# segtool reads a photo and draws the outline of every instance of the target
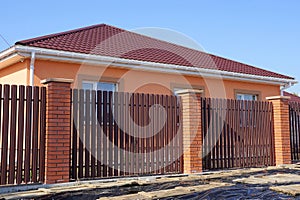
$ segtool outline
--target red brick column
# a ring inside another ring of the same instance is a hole
[[[176,94],[180,96],[182,100],[182,105],[183,113],[182,111],[183,122],[182,127],[183,125],[183,157],[184,173],[190,174],[191,173],[197,173],[202,172],[202,142],[201,119],[201,106],[200,97],[203,90],[197,90],[187,89],[185,90],[177,91]]]
[[[70,85],[73,80],[56,78],[43,80],[41,83],[47,85],[47,100],[46,123],[46,128],[45,169],[45,183],[50,184],[52,183],[67,182],[69,181],[70,162],[70,138],[71,124],[70,120],[71,110],[71,94]]]
[[[289,106],[288,104],[290,97],[280,96],[277,96],[273,97],[267,97],[267,101],[268,99],[273,105],[273,110],[274,128],[275,150],[275,159],[276,165],[285,164],[290,164],[291,162],[291,156],[290,137],[289,116]]]

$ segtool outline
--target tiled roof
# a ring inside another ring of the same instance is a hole
[[[108,25],[104,24],[101,24],[92,26],[44,36],[16,42],[16,44],[51,49],[73,52],[106,56],[123,58],[127,59],[152,62],[185,66],[190,66],[211,69],[216,69],[224,71],[278,78],[293,79],[293,78],[238,62],[200,51],[163,41],[139,34]]]
[[[292,102],[296,102],[300,103],[300,97],[294,94],[292,94],[288,92],[284,91],[283,94],[285,96],[289,96],[290,97],[290,101]]]

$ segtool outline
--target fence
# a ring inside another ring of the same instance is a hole
[[[182,173],[184,169],[191,172],[204,170],[263,166],[275,164],[274,158],[276,154],[276,164],[290,163],[290,142],[292,149],[292,157],[294,161],[299,160],[299,122],[300,104],[290,103],[288,112],[288,102],[286,98],[278,97],[270,97],[269,102],[212,99],[208,98],[193,98],[193,93],[182,93],[182,97],[148,94],[134,94],[118,92],[70,90],[70,80],[51,79],[44,84],[48,84],[48,91],[46,97],[46,89],[37,87],[0,85],[0,154],[1,158],[0,171],[0,185],[44,182],[49,183],[65,182],[70,180],[90,178],[158,174]],[[189,149],[183,152],[183,142],[190,141],[192,135],[199,130],[196,123],[201,114],[202,139],[196,138]],[[198,159],[199,153],[197,145],[202,145],[203,159]],[[182,132],[182,122],[187,124]],[[182,114],[183,107],[187,115]],[[201,109],[197,106],[201,102]],[[48,104],[46,113],[46,100]]]
[[[294,102],[289,102],[289,113],[290,119],[289,117],[290,123],[290,132],[291,150],[291,157],[292,161],[296,162],[300,160],[300,116],[300,103]]]
[[[7,184],[36,183],[44,181],[44,171],[45,136],[45,127],[46,123],[45,119],[46,113],[46,89],[37,87],[12,86],[6,85],[0,85],[0,95],[1,99],[0,106],[0,121],[1,125],[0,146],[1,163],[0,184],[2,185]]]
[[[219,169],[264,166],[274,165],[274,154],[273,117],[272,104],[267,102],[218,99],[201,98],[203,142],[203,169]]]
[[[97,91],[88,91],[74,89],[72,101],[73,115],[74,122],[72,132],[72,150],[71,173],[72,179],[134,175],[156,174],[177,173],[182,172],[182,133],[180,129],[180,109],[179,98],[175,96],[158,95],[148,94],[134,94],[117,92]],[[167,112],[163,114],[163,109]]]

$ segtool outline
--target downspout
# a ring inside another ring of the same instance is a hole
[[[286,84],[281,86],[280,89],[280,95],[283,96],[284,89],[285,90],[289,88],[294,85],[294,84],[290,82]]]
[[[33,50],[31,53],[30,69],[30,86],[33,86],[34,84],[34,69],[35,57],[35,53]]]

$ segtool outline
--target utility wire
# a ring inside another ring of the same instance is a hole
[[[0,34],[0,36],[4,42],[9,46],[7,47],[11,47],[11,46],[5,38]]]

